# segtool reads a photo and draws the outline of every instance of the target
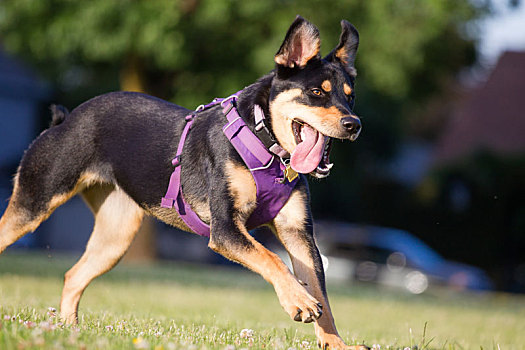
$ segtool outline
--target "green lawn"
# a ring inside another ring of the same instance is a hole
[[[10,251],[0,256],[0,349],[138,349],[292,349],[316,348],[313,326],[292,322],[281,308],[271,287],[258,276],[243,270],[170,263],[161,263],[150,266],[119,265],[116,269],[93,282],[86,291],[80,305],[80,323],[78,327],[67,327],[59,324],[51,308],[58,308],[64,272],[75,262],[73,258],[53,255],[31,254]],[[403,349],[407,347],[422,349],[525,349],[525,297],[504,294],[457,294],[441,291],[418,296],[360,286],[328,285],[329,294],[339,330],[344,339],[351,343],[379,344],[382,349]],[[248,334],[244,329],[253,330],[253,335]]]

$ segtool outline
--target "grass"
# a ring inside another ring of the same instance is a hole
[[[116,269],[94,281],[87,289],[80,306],[80,325],[73,327],[61,325],[54,310],[58,307],[64,273],[76,260],[70,257],[9,251],[0,256],[0,349],[244,349],[298,349],[317,348],[312,326],[292,322],[281,308],[271,287],[258,276],[240,269],[197,266],[177,263],[160,263],[153,265],[119,265]],[[443,291],[433,292],[418,296],[360,286],[328,285],[329,294],[340,334],[348,343],[355,344],[363,342],[370,346],[378,343],[382,349],[515,349],[525,349],[525,297],[499,293],[479,294],[460,294]]]

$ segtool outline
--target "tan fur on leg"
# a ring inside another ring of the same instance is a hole
[[[125,193],[112,185],[98,185],[85,191],[83,195],[95,215],[95,223],[93,232],[83,255],[76,265],[66,273],[60,307],[61,318],[68,323],[75,323],[77,319],[77,313],[79,301],[84,290],[93,279],[109,270],[117,263],[127,250],[140,226],[145,212]]]
[[[306,288],[311,295],[322,303],[323,307],[323,315],[315,321],[315,331],[319,345],[323,348],[336,349],[345,349],[354,347],[347,347],[338,334],[326,295],[323,293],[319,277],[316,272],[316,268],[312,252],[317,249],[314,245],[313,240],[309,241],[305,239],[306,234],[307,206],[307,199],[306,194],[296,190],[292,194],[286,205],[282,209],[273,222],[273,229],[280,240],[290,255],[295,275],[303,282]]]
[[[279,299],[281,305],[291,318],[297,321],[312,322],[314,318],[319,317],[318,306],[318,300],[311,296],[307,291],[291,273],[287,267],[277,255],[267,249],[250,235],[239,219],[235,224],[250,243],[250,248],[242,247],[234,249],[220,245],[215,245],[213,238],[213,230],[209,245],[211,249],[224,256],[243,265],[253,271],[259,274],[273,286]]]

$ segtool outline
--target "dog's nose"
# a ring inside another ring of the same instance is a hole
[[[361,130],[361,123],[359,119],[355,116],[348,116],[350,117],[345,117],[340,120],[341,124],[345,130],[349,132],[350,134],[355,135],[357,136]]]

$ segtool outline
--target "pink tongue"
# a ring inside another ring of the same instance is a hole
[[[315,170],[321,161],[323,154],[325,142],[325,137],[309,126],[305,124],[303,127],[303,141],[297,145],[291,156],[290,161],[291,167],[297,172],[306,174]]]

